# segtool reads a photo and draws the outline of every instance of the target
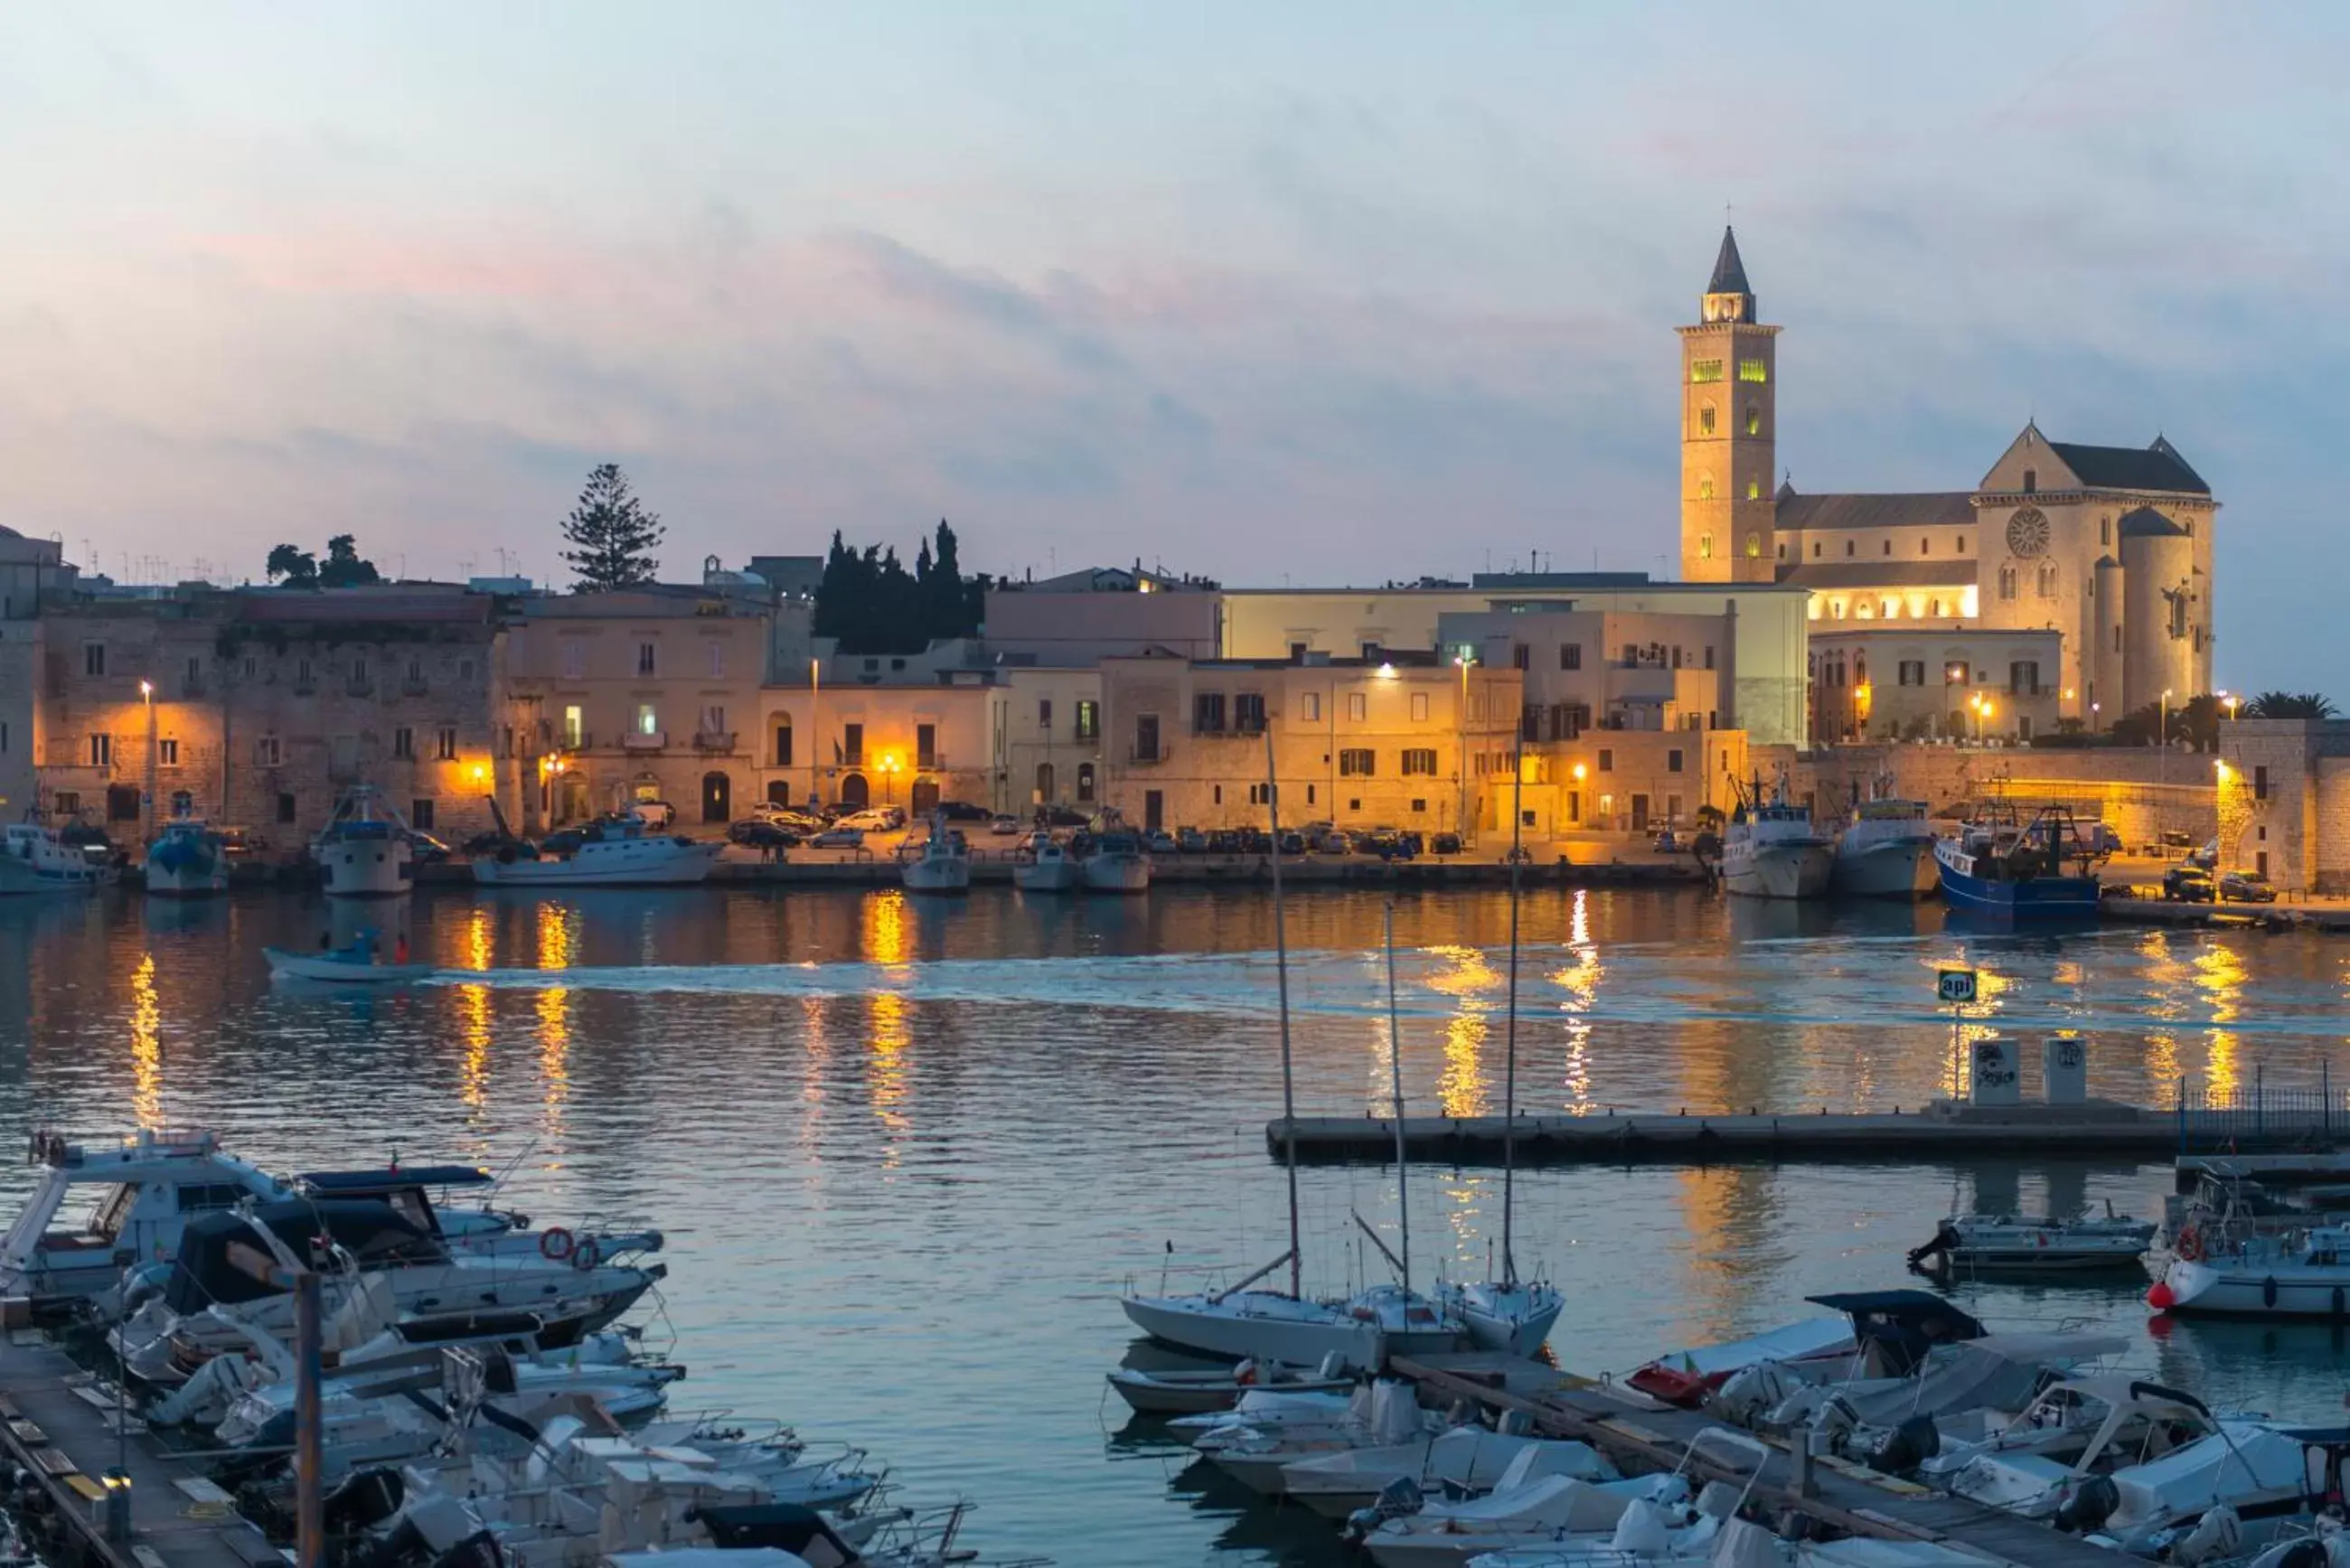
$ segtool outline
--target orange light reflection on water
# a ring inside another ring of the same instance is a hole
[[[162,1127],[161,1096],[162,1057],[160,1035],[161,1008],[155,982],[156,964],[152,952],[143,954],[130,981],[132,1003],[130,1022],[133,1081],[133,1114],[140,1127],[153,1128]]]
[[[902,1108],[910,1091],[909,1064],[906,1059],[911,1039],[907,1000],[901,992],[878,989],[870,998],[871,1016],[868,1041],[868,1100],[875,1116],[895,1136],[910,1129],[910,1120]],[[910,944],[908,902],[902,891],[893,889],[865,900],[863,946],[869,961],[903,973],[908,971]],[[885,1168],[895,1168],[899,1159],[899,1141],[893,1136],[884,1159]]]
[[[1444,1064],[1436,1088],[1440,1114],[1453,1118],[1485,1115],[1488,1109],[1488,1087],[1482,1060],[1493,1011],[1505,986],[1505,977],[1493,968],[1482,950],[1465,946],[1445,945],[1422,950],[1441,965],[1425,981],[1428,990],[1454,1000],[1458,1009],[1446,1023],[1443,1048]],[[1380,1081],[1373,1096],[1383,1102],[1391,1096],[1384,1053],[1375,1064]]]

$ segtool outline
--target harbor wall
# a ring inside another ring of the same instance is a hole
[[[1878,778],[1888,778],[1894,796],[1924,801],[1936,815],[1968,803],[2006,799],[2022,811],[2055,802],[2081,815],[2101,818],[2134,850],[2160,844],[2163,833],[2184,833],[2198,846],[2217,833],[2219,796],[2214,758],[2179,751],[2109,748],[2074,750],[1906,744],[1838,747],[1802,753],[1784,747],[1753,747],[1750,763],[1767,782],[1784,767],[1796,798],[1809,797],[1817,810],[1833,819],[1854,799],[1867,797]]]

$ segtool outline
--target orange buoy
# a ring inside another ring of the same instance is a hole
[[[2145,1299],[2147,1306],[2158,1312],[2167,1312],[2176,1304],[2175,1293],[2166,1281],[2157,1281],[2148,1291]]]

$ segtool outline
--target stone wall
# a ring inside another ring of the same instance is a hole
[[[1824,817],[1838,816],[1852,799],[1867,795],[1879,776],[1887,776],[1896,797],[1922,800],[1936,814],[1966,803],[2004,798],[2022,809],[2059,802],[2082,815],[2100,817],[2132,848],[2158,844],[2164,833],[2186,833],[2198,845],[2216,833],[2219,804],[2213,757],[2146,749],[2043,750],[2031,748],[1913,744],[1839,747],[1799,753],[1787,747],[1753,747],[1750,762],[1769,781],[1783,766],[1797,798],[1809,797]]]

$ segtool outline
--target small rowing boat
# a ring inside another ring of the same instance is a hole
[[[1274,1363],[1242,1362],[1234,1368],[1200,1371],[1149,1371],[1123,1367],[1107,1374],[1109,1384],[1139,1415],[1202,1414],[1232,1409],[1243,1394],[1253,1388],[1267,1388],[1284,1393],[1347,1393],[1357,1381],[1339,1362],[1326,1365],[1317,1372]]]
[[[382,985],[407,983],[427,979],[437,972],[432,965],[371,962],[363,950],[344,950],[308,955],[265,946],[264,953],[269,963],[273,977],[348,984]]]

